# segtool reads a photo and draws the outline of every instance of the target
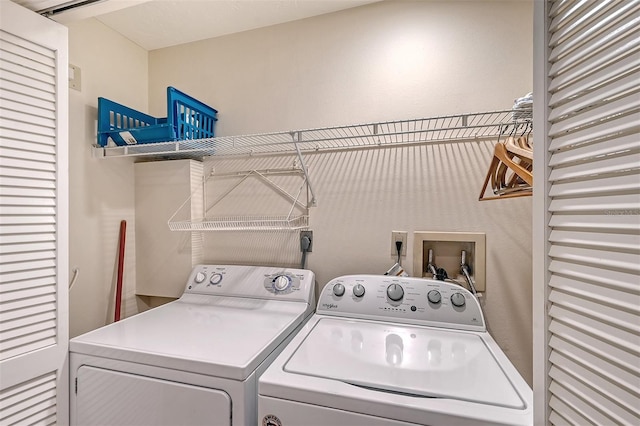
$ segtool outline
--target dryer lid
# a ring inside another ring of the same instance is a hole
[[[340,381],[372,390],[384,391],[422,397],[454,399],[518,409],[526,407],[524,402],[479,333],[447,330],[354,320],[323,318],[316,325],[285,365],[284,371]]]
[[[267,358],[306,317],[310,310],[308,303],[227,297],[201,296],[190,297],[188,303],[183,300],[178,300],[106,326],[70,340],[70,352],[90,355],[239,380],[244,380]]]

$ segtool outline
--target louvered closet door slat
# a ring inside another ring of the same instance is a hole
[[[593,300],[594,299],[600,300],[602,303],[614,306],[618,306],[622,309],[637,313],[640,308],[640,294],[629,291],[619,288],[611,287],[563,276],[552,276],[549,285],[550,287],[564,293]]]
[[[624,215],[602,214],[598,215],[590,214],[579,215],[567,214],[561,215],[553,215],[549,222],[549,226],[553,228],[578,228],[596,230],[600,230],[601,232],[620,231],[640,232],[640,222],[632,215]]]
[[[43,117],[39,115],[34,115],[33,113],[29,112],[29,108],[22,108],[19,111],[6,109],[0,107],[0,110],[6,122],[15,122],[16,126],[19,122],[20,123],[24,122],[32,124],[36,124],[43,127],[55,129],[55,117]]]
[[[55,147],[55,140],[50,137],[42,135],[35,134],[31,134],[27,141],[24,139],[24,135],[23,133],[11,128],[4,128],[0,127],[0,138],[7,140],[11,140],[13,144],[16,141],[23,141],[27,144],[38,144],[47,145]]]
[[[3,424],[16,424],[27,419],[36,422],[51,415],[51,412],[55,413],[55,400],[51,401],[52,399],[51,392],[56,390],[56,378],[55,374],[48,374],[48,375],[36,378],[28,382],[3,390],[0,394],[0,422]],[[40,407],[42,413],[39,415],[37,420],[26,416],[28,411],[32,410],[34,407]]]
[[[41,92],[48,93],[55,93],[55,87],[51,83],[33,79],[21,73],[10,71],[12,70],[4,69],[0,68],[0,79],[9,82],[22,86],[22,87]]]
[[[53,146],[36,142],[27,142],[5,138],[5,149],[8,151],[22,150],[26,153],[43,154],[50,156],[55,156],[55,147]],[[39,171],[33,171],[27,174],[24,170],[19,170],[11,169],[9,170],[4,170],[0,172],[0,176],[20,176],[35,179],[47,179],[51,181],[55,181],[55,173],[51,173],[47,175],[43,175],[43,173]]]
[[[553,151],[603,139],[610,139],[621,133],[637,133],[640,129],[640,114],[636,113],[622,116],[616,116],[596,126],[584,128],[575,132],[553,138],[549,149]]]
[[[550,8],[549,11],[549,17],[552,19],[561,13],[573,3],[573,0],[559,0],[552,3]]]
[[[0,218],[0,225],[14,225],[37,224],[50,224],[55,223],[55,219],[49,216],[44,215],[42,216],[38,216],[6,215],[2,215]]]
[[[631,372],[610,363],[606,360],[598,357],[580,347],[558,337],[554,336],[549,343],[549,347],[553,349],[552,360],[562,359],[558,357],[571,359],[568,364],[576,363],[581,368],[586,368],[592,370],[584,375],[588,376],[589,383],[597,383],[596,387],[600,387],[608,393],[615,396],[614,400],[627,400],[631,401],[638,397],[638,390],[635,381],[635,375]],[[640,405],[636,407],[632,407],[630,411],[638,412]],[[555,362],[555,364],[562,364],[562,362]],[[599,375],[595,372],[600,372],[603,374]]]
[[[611,102],[606,103],[602,102],[597,106],[589,109],[583,113],[571,115],[571,118],[554,123],[549,130],[549,135],[554,136],[596,123],[614,115],[625,114],[629,114],[640,110],[640,95],[635,91]],[[593,100],[597,103],[597,98]]]
[[[21,330],[34,324],[49,322],[55,322],[56,317],[55,312],[50,311],[48,312],[44,312],[40,314],[32,316],[31,318],[18,318],[11,321],[7,321],[3,327],[7,332],[11,332],[17,330]]]
[[[552,388],[554,395],[572,407],[583,415],[593,420],[595,425],[630,424],[624,421],[620,414],[623,409],[603,395],[589,387],[565,371],[553,366],[549,374],[554,380]]]
[[[554,182],[554,186],[559,182],[579,178],[587,179],[593,176],[604,175],[629,170],[634,172],[629,175],[625,175],[630,182],[637,183],[637,165],[640,164],[640,152],[636,153],[627,153],[616,156],[610,156],[591,161],[582,162],[560,168],[554,168],[549,177],[550,182]],[[561,196],[566,194],[557,193]],[[559,191],[556,187],[554,191]],[[624,180],[624,176],[620,177]]]
[[[569,406],[555,397],[552,397],[549,404],[550,407],[556,410],[550,414],[550,419],[551,424],[559,426],[569,426],[584,425],[590,423],[587,419],[576,412]],[[560,417],[559,412],[564,415]]]
[[[614,250],[619,249],[634,250],[640,247],[640,235],[605,233],[565,231],[559,230],[552,230],[549,240],[557,244],[572,245],[589,245],[601,249],[607,249]]]
[[[628,345],[636,350],[640,349],[640,340],[632,338],[635,333],[636,337],[640,329],[640,325],[635,324],[635,318],[638,313],[637,310],[627,311],[598,302],[591,301],[587,299],[568,294],[561,291],[553,290],[550,295],[549,299],[554,303],[570,309],[575,313],[581,315],[590,315],[602,322],[617,328],[616,336],[627,336],[632,337]],[[597,314],[592,313],[594,308],[596,308]]]
[[[48,276],[27,280],[29,281],[19,281],[8,283],[2,284],[4,292],[13,292],[32,288],[48,286],[56,283],[54,277]]]
[[[13,244],[9,246],[4,246],[0,245],[0,255],[4,256],[8,256],[12,253],[17,254],[27,252],[33,252],[46,250],[55,251],[56,245],[54,237],[48,239],[48,241],[35,241],[29,242],[23,241]]]
[[[13,111],[20,112],[29,116],[33,116],[45,118],[52,120],[55,120],[55,112],[48,108],[40,107],[26,103],[19,102],[15,99],[3,99],[0,90],[0,110],[9,111]]]
[[[554,260],[549,264],[549,269],[552,273],[596,283],[603,286],[607,286],[619,289],[623,291],[638,292],[637,275],[631,272],[622,271],[609,269],[605,269],[599,266],[588,266],[583,264],[567,262],[559,260]],[[551,280],[556,276],[554,275]]]
[[[55,180],[50,180],[22,178],[3,177],[3,185],[14,187],[30,188],[49,189],[55,189]]]
[[[638,8],[638,4],[624,0],[617,0],[613,1],[609,0],[600,2],[600,6],[598,9],[599,15],[596,22],[586,20],[592,24],[587,26],[582,25],[571,39],[558,41],[560,37],[554,35],[554,39],[550,41],[550,45],[553,49],[549,56],[549,61],[556,61],[571,51],[592,38],[597,36],[612,26],[619,20],[631,13]]]
[[[640,139],[634,134],[625,134],[605,140],[602,140],[582,147],[578,147],[568,151],[555,152],[548,165],[553,167],[558,166],[569,165],[572,163],[577,163],[582,161],[605,156],[622,152],[635,151],[640,151]]]
[[[638,91],[638,86],[637,82],[640,81],[640,70],[636,70],[617,80],[616,84],[606,85],[592,91],[588,97],[576,97],[570,101],[554,107],[553,113],[549,115],[549,120],[553,123],[562,117],[575,111],[590,107],[594,102],[598,104],[611,100],[616,99],[629,93]]]
[[[640,254],[620,250],[616,251],[610,251],[570,246],[565,246],[557,244],[552,244],[549,254],[552,258],[595,265],[606,266],[610,268],[623,269],[632,272],[640,272]]]
[[[638,179],[640,179],[640,174],[636,173],[635,174],[584,181],[573,182],[562,184],[557,184],[553,185],[550,191],[550,196],[583,196],[587,194],[593,195],[600,194],[605,195],[614,191],[620,191],[633,190],[637,185]]]
[[[5,148],[13,150],[19,149],[27,152],[40,153],[51,155],[55,155],[55,147],[50,145],[43,144],[36,142],[28,142],[16,140],[5,138]],[[38,176],[30,175],[28,176],[35,178]]]
[[[556,336],[566,341],[611,364],[620,368],[626,372],[626,378],[624,374],[617,380],[628,380],[633,383],[635,381],[639,371],[636,358],[631,356],[630,352],[616,346],[611,346],[603,345],[602,341],[591,334],[584,331],[569,324],[556,321],[552,321],[549,328],[553,333],[552,340]]]
[[[34,69],[36,67],[25,68],[18,63],[12,63],[5,60],[1,66],[0,70],[4,70],[15,74],[19,74],[33,81],[37,82],[41,82],[51,86],[55,84],[55,76],[50,73],[50,70],[47,70],[46,67],[41,67],[42,71]]]
[[[41,99],[21,93],[18,93],[8,90],[8,88],[4,86],[0,88],[0,102],[9,102],[39,109],[49,111],[55,113],[55,111],[52,107],[51,103],[52,99]]]
[[[640,61],[634,54],[620,58],[615,62],[611,63],[588,76],[589,78],[574,80],[560,76],[555,79],[557,87],[551,94],[549,104],[554,107],[570,101],[575,97],[593,90],[610,81],[616,80],[632,72],[635,72],[640,66]]]
[[[33,318],[36,318],[43,314],[52,313],[56,315],[55,305],[48,303],[44,303],[42,304],[36,304],[28,308],[6,312],[0,314],[0,318],[4,323],[8,323],[12,321],[24,320],[23,326],[33,323]]]
[[[640,424],[640,266],[640,89],[637,83],[640,76],[640,1],[589,2],[570,0],[551,4],[549,19],[551,23],[547,53],[549,102],[547,135],[548,139],[549,165],[546,208],[550,215],[546,253],[549,259],[547,308],[548,322],[548,420],[553,424]]]
[[[634,417],[640,415],[640,413],[637,408],[640,404],[640,398],[632,391],[630,392],[625,389],[624,383],[609,381],[609,377],[595,373],[581,364],[584,360],[579,358],[573,353],[565,353],[555,350],[551,356],[551,361],[556,365],[564,365],[562,372],[567,374],[567,376],[574,380],[579,379],[585,386],[587,392],[591,395],[589,399],[596,404],[603,402],[600,406],[600,410],[605,411],[607,415],[615,419],[617,424],[627,424],[633,421]],[[626,406],[620,401],[631,402]]]
[[[586,212],[600,211],[604,214],[630,214],[632,215],[640,209],[640,194],[633,194],[629,195],[615,195],[609,196],[587,197],[568,199],[557,197],[553,198],[548,210],[555,213],[566,212],[574,213],[579,211]]]
[[[55,170],[55,154],[50,154],[39,152],[32,152],[22,149],[15,149],[6,147],[0,148],[0,158],[2,162],[8,166],[12,166],[12,161],[29,161],[33,164],[41,164],[41,168],[45,170]]]
[[[572,26],[571,24],[578,20],[580,16],[588,12],[595,3],[595,0],[584,0],[579,2],[575,2],[567,9],[562,12],[556,14],[551,21],[550,30],[553,31],[556,36],[562,36],[566,32],[571,30]]]
[[[9,65],[20,64],[22,61],[23,56],[19,53],[23,53],[23,50],[18,53],[19,47],[14,45],[15,46],[10,46],[5,43],[0,42],[0,52],[2,53],[4,62]],[[48,71],[54,64],[37,63],[39,62],[32,61],[30,64],[31,69],[38,72],[44,73],[48,73]],[[1,92],[0,90],[0,97],[2,97]]]
[[[635,12],[619,21],[617,30],[609,32],[604,31],[593,38],[587,41],[577,49],[570,51],[566,51],[564,56],[555,61],[550,70],[550,75],[555,76],[565,74],[563,80],[570,78],[577,77],[580,73],[584,73],[580,78],[592,72],[605,64],[618,59],[617,55],[624,51],[624,54],[629,54],[638,48],[638,43],[635,39],[638,29],[637,27],[640,22],[640,19]],[[551,86],[552,90],[555,86]]]
[[[3,50],[12,51],[28,60],[29,66],[33,63],[40,63],[48,65],[52,68],[55,67],[55,54],[52,50],[15,35],[2,30],[0,30],[0,48]]]
[[[16,93],[33,98],[33,103],[40,102],[44,102],[55,103],[55,94],[50,91],[44,91],[40,90],[30,87],[19,84],[9,80],[5,80],[3,83],[3,88],[13,93]],[[11,99],[19,100],[19,98],[17,97]],[[49,104],[49,109],[51,106]]]

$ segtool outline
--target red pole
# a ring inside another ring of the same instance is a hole
[[[114,322],[120,321],[121,309],[122,287],[125,248],[126,226],[126,221],[122,220],[120,224],[119,243],[118,265],[117,276],[116,298],[115,305]]]

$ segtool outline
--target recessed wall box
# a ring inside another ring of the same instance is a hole
[[[432,278],[432,274],[428,271],[429,255],[431,249],[435,266],[446,269],[448,277],[466,284],[465,278],[461,272],[461,254],[464,249],[466,256],[466,263],[469,267],[471,278],[478,292],[485,291],[486,251],[485,247],[486,235],[482,233],[460,232],[443,232],[415,231],[414,236],[414,264],[413,276]]]

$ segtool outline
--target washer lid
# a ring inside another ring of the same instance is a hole
[[[70,352],[80,353],[239,380],[245,380],[257,367],[304,319],[311,309],[308,304],[299,302],[191,295],[187,304],[184,300],[178,300],[101,328],[70,340]]]
[[[478,332],[448,331],[431,328],[353,320],[322,318],[316,325],[285,365],[284,371],[337,380],[369,389],[425,397],[454,399],[518,409],[525,408],[526,405]]]

